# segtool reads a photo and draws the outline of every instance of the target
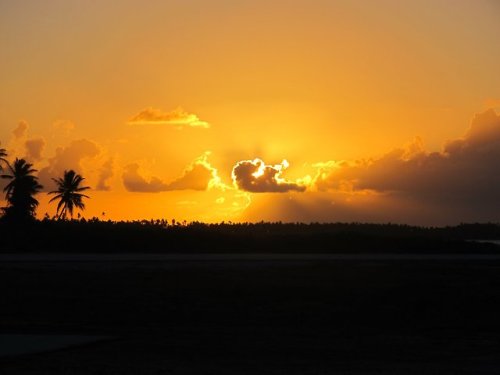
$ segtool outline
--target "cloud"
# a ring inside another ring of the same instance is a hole
[[[422,205],[431,205],[440,215],[445,213],[450,220],[458,217],[462,220],[498,220],[500,209],[500,175],[498,171],[498,160],[500,160],[500,117],[492,110],[488,110],[475,116],[470,127],[463,137],[446,142],[441,152],[426,152],[420,139],[402,148],[396,149],[377,159],[361,160],[350,162],[337,162],[333,161],[317,164],[318,172],[312,183],[318,191],[342,191],[342,187],[349,186],[352,192],[370,191]]]
[[[40,137],[41,138],[37,138],[29,139],[25,142],[26,154],[26,158],[29,160],[36,161],[40,161],[42,158],[42,154],[45,147],[46,143],[44,139]]]
[[[20,120],[16,128],[12,131],[12,133],[16,139],[24,137],[27,133],[29,127],[28,123],[24,120]]]
[[[206,190],[211,187],[221,182],[217,174],[217,170],[210,165],[207,159],[209,155],[208,151],[198,158],[186,168],[181,176],[168,184],[166,190]]]
[[[30,163],[41,161],[43,158],[42,154],[46,145],[45,139],[41,137],[30,138],[29,135],[30,131],[30,127],[27,121],[21,120],[12,131],[12,136],[8,143],[7,149],[10,158],[22,158],[27,159]]]
[[[210,126],[209,122],[201,121],[196,114],[191,114],[180,108],[178,108],[169,112],[163,112],[162,110],[148,107],[131,118],[128,122],[128,124],[139,125],[172,125],[181,127],[183,126],[194,127],[209,128]]]
[[[181,190],[194,190],[201,191],[214,188],[218,188],[224,190],[226,186],[221,181],[215,168],[211,166],[208,160],[209,152],[205,152],[204,154],[194,160],[184,171],[181,176],[168,183],[157,177],[152,177],[148,179],[142,176],[140,172],[140,167],[137,163],[133,163],[126,166],[122,176],[123,184],[128,191],[137,192],[155,192]]]
[[[93,141],[86,139],[82,139],[78,140],[74,140],[67,146],[57,148],[54,156],[48,159],[48,166],[41,169],[39,173],[40,180],[43,186],[50,190],[50,186],[54,185],[52,178],[54,178],[62,176],[65,170],[72,169],[81,174],[83,173],[82,161],[88,159],[95,159],[100,153],[100,147]]]
[[[153,177],[148,180],[140,174],[140,167],[138,163],[133,163],[125,166],[124,171],[122,177],[123,183],[126,189],[131,192],[157,192],[164,191],[167,185],[157,177]]]
[[[285,159],[281,164],[273,165],[267,165],[261,160],[257,158],[253,160],[244,160],[237,163],[232,170],[232,177],[234,185],[241,190],[258,193],[269,192],[305,191],[306,187],[300,184],[286,181],[281,177],[282,173],[288,167],[288,163]]]
[[[99,171],[98,181],[96,186],[96,190],[103,191],[108,191],[112,188],[108,185],[108,180],[113,176],[114,172],[114,160],[110,157],[102,166]]]

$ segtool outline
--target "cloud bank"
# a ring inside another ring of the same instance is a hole
[[[305,191],[306,186],[284,180],[281,176],[283,171],[288,167],[288,163],[285,159],[281,164],[273,165],[267,165],[261,160],[257,158],[253,160],[244,160],[237,163],[232,170],[232,177],[234,185],[241,190],[257,193],[272,192]]]
[[[210,128],[210,123],[200,120],[197,115],[189,113],[181,108],[178,108],[169,112],[163,112],[162,110],[149,107],[144,109],[134,116],[128,121],[128,124],[135,125],[172,125],[182,127],[186,126],[191,127]]]
[[[454,224],[463,221],[500,221],[500,176],[497,165],[500,158],[500,116],[493,110],[488,110],[474,117],[468,130],[460,137],[447,141],[439,152],[428,151],[420,138],[376,158],[347,161],[326,161],[314,164],[315,171],[310,179],[286,179],[283,175],[288,166],[286,161],[276,165],[268,165],[260,159],[239,161],[232,169],[232,185],[222,183],[217,169],[210,165],[208,152],[193,160],[176,178],[169,181],[141,170],[140,163],[122,163],[126,156],[119,152],[110,159],[109,150],[88,139],[74,140],[56,149],[53,157],[44,157],[46,142],[44,138],[31,136],[28,124],[22,120],[14,130],[8,148],[10,158],[25,157],[37,167],[41,184],[49,191],[54,187],[52,178],[61,176],[65,169],[74,169],[95,184],[97,190],[110,190],[112,178],[115,174],[121,177],[126,190],[136,192],[161,192],[189,190],[193,192],[207,192],[213,207],[220,207],[219,212],[227,212],[227,218],[246,210],[243,220],[326,221],[360,221],[413,223],[428,225]],[[284,192],[303,192],[299,194],[248,194],[253,193],[280,193]],[[175,116],[171,116],[168,121],[175,122]]]
[[[344,193],[353,195],[353,200],[357,199],[354,195],[364,193],[377,195],[387,201],[392,212],[396,212],[396,206],[388,203],[398,201],[399,207],[407,207],[406,214],[400,211],[401,222],[412,222],[416,218],[425,216],[430,224],[435,217],[441,223],[451,220],[476,221],[498,221],[500,209],[500,175],[498,171],[498,160],[500,160],[500,117],[491,109],[475,116],[463,137],[446,142],[441,152],[427,152],[419,138],[405,147],[396,149],[377,159],[359,160],[351,162],[340,162],[332,161],[316,164],[318,171],[311,184],[311,190],[333,194]],[[369,218],[370,213],[368,207],[364,210]],[[335,210],[335,206],[327,206],[329,210]]]

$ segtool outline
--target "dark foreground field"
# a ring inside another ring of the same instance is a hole
[[[109,336],[110,340],[51,352],[0,359],[0,374],[330,374],[500,374],[500,261],[463,260],[303,261],[219,261],[123,262],[0,262],[0,286],[1,290],[0,333],[67,334]]]

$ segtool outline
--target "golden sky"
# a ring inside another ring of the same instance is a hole
[[[463,221],[500,221],[500,178],[496,165],[500,152],[500,48],[500,3],[495,0],[391,0],[369,1],[325,0],[172,0],[166,1],[0,0],[0,141],[12,157],[24,157],[35,165],[45,190],[53,190],[52,179],[70,168],[83,175],[92,188],[84,215],[120,219],[159,218],[212,221],[272,220],[293,221],[358,221],[451,224]],[[56,211],[42,192],[37,216]]]

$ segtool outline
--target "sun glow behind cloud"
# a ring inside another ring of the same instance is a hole
[[[303,191],[307,188],[297,183],[286,181],[282,176],[283,171],[288,168],[289,164],[285,159],[281,164],[271,165],[267,165],[260,159],[257,158],[253,160],[244,160],[237,163],[232,170],[232,177],[234,185],[239,189],[246,191],[257,193],[272,192]]]
[[[53,189],[52,179],[70,167],[82,174],[94,189],[85,214],[117,218],[172,217],[189,220],[257,220],[269,218],[281,220],[381,220],[446,223],[450,220],[498,220],[498,198],[492,193],[498,184],[495,171],[497,115],[482,113],[462,137],[461,132],[473,112],[498,107],[500,50],[493,47],[500,32],[496,7],[490,1],[422,2],[353,2],[340,0],[307,2],[273,1],[210,2],[195,0],[188,2],[153,2],[144,8],[135,2],[6,2],[0,15],[0,48],[7,58],[1,59],[2,85],[0,89],[0,139],[12,157],[25,157],[35,164],[46,190]],[[50,211],[41,194],[40,214]]]
[[[483,217],[494,221],[500,207],[498,192],[500,188],[496,162],[500,156],[500,116],[490,109],[475,116],[464,136],[446,141],[441,151],[427,151],[420,137],[383,155],[370,158],[349,160],[330,160],[311,163],[308,168],[297,168],[296,173],[303,177],[291,179],[284,175],[290,166],[286,159],[277,164],[267,164],[259,158],[236,161],[231,170],[231,180],[223,178],[228,172],[219,170],[211,161],[213,154],[207,150],[187,164],[179,175],[169,179],[162,175],[156,176],[148,171],[148,167],[139,161],[123,163],[125,154],[111,154],[107,147],[85,138],[69,140],[66,145],[58,146],[52,155],[43,152],[46,146],[44,139],[32,134],[28,122],[21,122],[15,127],[7,148],[11,157],[28,157],[37,165],[41,183],[45,185],[45,191],[51,190],[53,178],[60,176],[64,170],[72,168],[83,174],[94,189],[86,215],[100,216],[100,211],[108,211],[108,218],[138,218],[122,207],[118,209],[104,200],[115,201],[112,197],[130,194],[136,202],[145,201],[142,215],[158,217],[180,215],[189,220],[258,220],[257,213],[268,219],[305,221],[312,220],[320,221],[357,220],[365,217],[369,220],[424,223],[428,222],[445,223],[453,216],[478,220]],[[40,215],[51,210],[42,194]],[[267,201],[267,213],[256,210]],[[148,198],[152,192],[161,193],[153,199]],[[146,199],[138,198],[142,192]]]

